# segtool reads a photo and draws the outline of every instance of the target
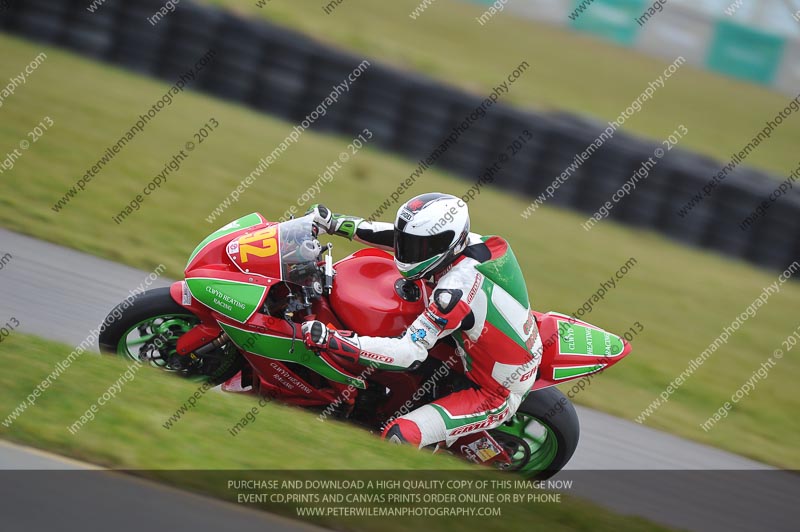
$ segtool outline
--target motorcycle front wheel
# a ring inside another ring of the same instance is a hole
[[[176,349],[178,339],[200,322],[198,318],[173,300],[168,287],[146,291],[129,302],[124,302],[113,308],[106,320],[107,326],[99,336],[99,345],[101,352],[120,356],[145,363],[162,370],[195,380],[208,382],[215,385],[220,384],[232,377],[241,369],[244,361],[237,349],[229,342],[202,356],[178,355]]]

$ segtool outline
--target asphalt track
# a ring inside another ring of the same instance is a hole
[[[181,530],[217,532],[227,530],[249,532],[277,531],[282,532],[312,532],[325,530],[299,522],[178,490],[131,476],[104,470],[89,472],[94,466],[0,441],[0,487],[14,489],[3,489],[0,499],[0,513],[3,519],[3,529],[11,531],[42,531],[46,530],[90,532],[98,531],[131,532]]]
[[[771,470],[769,466],[717,449],[689,441],[590,409],[578,407],[581,424],[581,442],[575,455],[561,477],[575,479],[574,488],[565,493],[581,496],[624,514],[638,515],[666,525],[692,530],[796,530],[800,492],[797,474]],[[15,317],[19,322],[21,331],[60,341],[73,346],[79,343],[102,321],[109,310],[145,281],[149,273],[0,229],[0,258],[9,252],[12,257],[0,270],[0,318]],[[0,469],[8,469],[15,463],[29,469],[42,469],[35,458],[24,451],[0,446]],[[205,511],[208,522],[218,522],[216,513],[226,513],[222,506],[208,505]],[[98,497],[116,500],[113,489],[98,491]],[[159,279],[151,287],[168,285],[169,280]],[[130,488],[112,482],[122,491]]]

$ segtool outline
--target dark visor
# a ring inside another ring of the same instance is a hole
[[[446,231],[442,233],[433,235],[411,235],[395,229],[395,256],[400,262],[408,264],[422,262],[429,259],[434,256],[444,252],[448,249],[454,237],[454,231]]]

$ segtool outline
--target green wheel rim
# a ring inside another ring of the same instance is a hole
[[[526,475],[530,475],[546,470],[550,467],[558,452],[558,441],[554,432],[549,426],[529,414],[518,412],[502,425],[492,431],[494,437],[502,444],[516,441],[518,444],[516,450],[510,450],[512,463],[509,469]]]
[[[162,370],[173,371],[168,364],[169,358],[175,355],[178,338],[190,330],[199,323],[199,319],[192,314],[166,314],[148,318],[137,323],[128,329],[119,340],[117,347],[117,354],[136,361],[149,360],[151,365]]]

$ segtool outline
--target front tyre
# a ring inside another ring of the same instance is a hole
[[[172,299],[169,287],[145,291],[130,302],[125,302],[113,308],[105,322],[109,324],[98,337],[101,352],[123,356],[184,377],[207,381],[215,385],[224,382],[236,374],[242,367],[243,359],[234,346],[229,342],[200,357],[189,355],[179,355],[176,350],[178,339],[201,322],[197,317]]]
[[[493,438],[506,449],[512,460],[504,469],[515,472],[531,479],[548,479],[563,468],[571,458],[578,444],[580,429],[577,413],[568,398],[557,388],[550,387],[530,393],[522,403],[515,414],[502,425],[490,431]]]

